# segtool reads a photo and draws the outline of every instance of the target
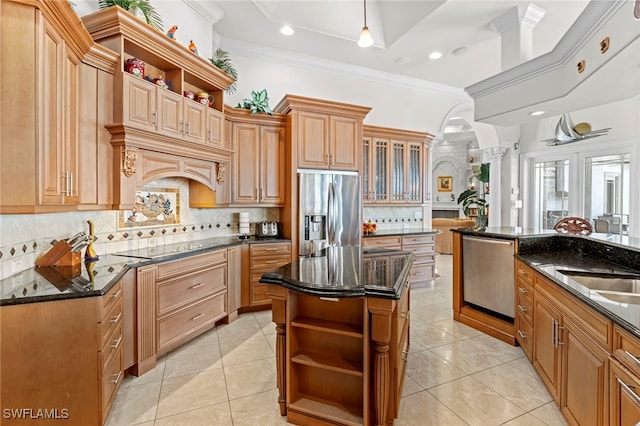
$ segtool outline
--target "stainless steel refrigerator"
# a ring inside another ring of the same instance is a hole
[[[299,255],[312,253],[328,246],[359,246],[361,233],[361,208],[360,181],[357,172],[316,170],[310,170],[298,169],[299,197]]]

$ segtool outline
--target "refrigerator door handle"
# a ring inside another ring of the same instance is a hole
[[[334,189],[334,183],[330,182],[328,189],[327,215],[327,244],[330,246],[335,244],[334,236],[334,213],[334,203],[335,205],[334,196],[335,198]]]

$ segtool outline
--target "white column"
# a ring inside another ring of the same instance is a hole
[[[501,207],[502,197],[501,193],[502,179],[502,161],[509,148],[499,146],[482,150],[483,163],[490,163],[490,180],[489,184],[490,190],[487,199],[489,206],[489,227],[498,227],[502,225],[501,218]],[[509,194],[507,194],[507,202],[510,202]]]
[[[531,59],[533,55],[532,44],[533,29],[545,15],[546,11],[532,4],[522,4],[514,7],[493,20],[490,24],[490,28],[501,34],[501,69],[505,70]]]

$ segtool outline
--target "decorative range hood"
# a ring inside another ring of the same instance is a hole
[[[640,20],[634,16],[634,2],[627,0],[591,1],[552,51],[465,88],[466,92],[475,100],[475,121],[496,125],[509,126],[536,120],[529,113],[538,110],[545,110],[545,116],[559,115],[567,111],[574,111],[606,104],[640,95]]]
[[[545,142],[550,146],[557,146],[605,135],[607,134],[610,128],[595,130],[590,130],[590,126],[586,123],[579,123],[578,125],[574,125],[568,113],[563,113],[556,126],[554,138],[542,140],[541,142]]]

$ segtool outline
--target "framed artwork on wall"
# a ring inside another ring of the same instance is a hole
[[[437,188],[438,192],[451,192],[453,187],[452,182],[452,176],[439,176],[438,179],[438,184]]]
[[[118,229],[176,224],[180,223],[180,188],[158,187],[144,187],[141,191],[136,191],[136,204],[132,210],[119,211],[118,218]]]

